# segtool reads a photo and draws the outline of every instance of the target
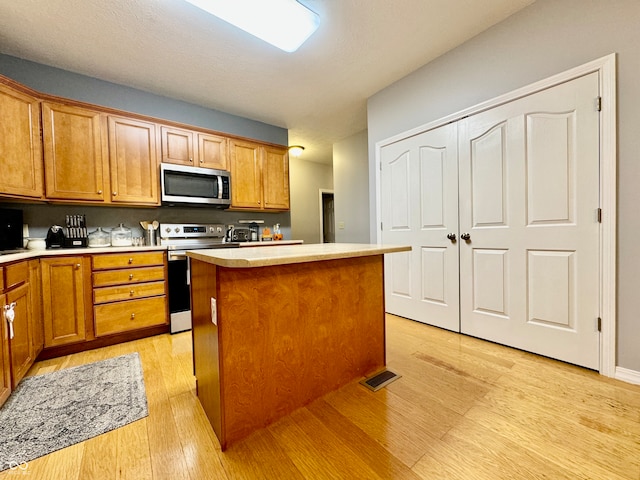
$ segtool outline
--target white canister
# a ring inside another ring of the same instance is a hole
[[[45,250],[46,248],[46,242],[44,238],[28,238],[27,249],[32,250]]]

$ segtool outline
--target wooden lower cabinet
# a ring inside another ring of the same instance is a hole
[[[92,275],[93,291],[95,336],[100,337],[168,324],[168,311],[166,285],[166,254],[162,251],[142,252],[94,255],[92,261],[93,271]]]
[[[1,337],[0,344],[0,364],[2,375],[0,381],[0,404],[5,400],[10,392],[15,388],[34,362],[37,355],[34,344],[34,330],[29,271],[29,261],[23,261],[3,266],[0,270],[0,275],[3,279],[0,283],[0,308],[2,324],[0,328]]]
[[[12,388],[15,389],[17,385],[27,372],[35,360],[32,339],[32,330],[29,288],[29,283],[23,283],[18,287],[11,290],[6,294],[6,301],[7,305],[13,305],[14,318],[12,327],[10,330],[9,340],[12,378]]]
[[[53,347],[87,340],[86,325],[87,308],[86,297],[86,291],[90,289],[88,261],[90,257],[76,256],[48,258],[41,259],[42,273],[42,299],[44,330],[44,347]]]
[[[32,341],[34,360],[44,348],[44,336],[42,316],[43,312],[42,305],[41,267],[39,258],[28,262],[29,274],[29,289],[31,313]]]
[[[126,301],[122,301],[100,305],[96,305],[94,311],[95,332],[97,337],[158,325],[166,324],[166,302],[164,296],[142,299]]]
[[[11,365],[9,355],[9,335],[7,323],[2,314],[2,322],[0,322],[0,403],[1,406],[9,396],[12,390],[11,385]],[[0,295],[0,308],[4,313],[4,307],[6,304],[6,295]],[[0,277],[2,274],[2,270],[0,267]]]
[[[31,297],[31,307],[34,313],[40,310],[43,323],[44,347],[39,358],[45,359],[168,332],[169,320],[166,286],[166,253],[162,251],[121,252],[115,253],[106,253],[48,257],[39,259],[41,279],[41,303],[35,302],[35,298]],[[33,327],[33,343],[37,352],[39,331]],[[31,278],[36,278],[38,271],[33,264],[33,270],[29,270]]]

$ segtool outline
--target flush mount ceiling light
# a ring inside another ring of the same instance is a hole
[[[303,152],[305,148],[303,146],[297,145],[293,145],[288,148],[290,155],[294,157],[300,157]]]
[[[294,52],[319,27],[319,16],[294,0],[186,0],[187,2],[287,52]]]

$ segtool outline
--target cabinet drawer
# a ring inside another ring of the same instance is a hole
[[[130,285],[95,288],[93,292],[94,296],[94,303],[97,304],[116,301],[135,299],[152,296],[165,295],[165,283],[161,281],[159,282],[143,283]]]
[[[93,273],[93,286],[96,287],[133,284],[143,282],[160,281],[164,281],[165,275],[164,266],[152,267],[117,270],[103,271]]]
[[[121,253],[115,254],[93,255],[93,269],[96,270],[118,268],[126,268],[142,266],[160,265],[164,265],[164,252],[160,251],[150,251],[152,252]]]
[[[28,261],[16,263],[4,267],[5,273],[5,288],[8,289],[14,286],[27,281],[29,272],[28,265]]]
[[[97,337],[158,325],[167,324],[166,296],[157,297],[99,305],[94,307],[95,333]]]

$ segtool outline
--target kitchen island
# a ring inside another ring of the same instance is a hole
[[[187,255],[191,258],[191,280],[194,370],[197,381],[197,394],[223,448],[326,394],[354,380],[381,370],[385,365],[385,336],[383,254],[411,250],[404,246],[358,244],[307,244],[303,245],[188,251]]]

